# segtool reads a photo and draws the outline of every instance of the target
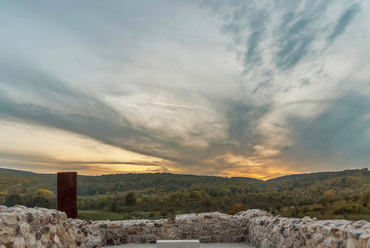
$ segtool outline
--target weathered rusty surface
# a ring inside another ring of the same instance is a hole
[[[58,172],[57,175],[57,198],[58,210],[61,211],[66,212],[68,218],[77,218],[77,172]]]

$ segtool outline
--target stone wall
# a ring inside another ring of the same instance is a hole
[[[172,218],[156,220],[140,220],[118,221],[101,221],[89,222],[85,231],[87,236],[88,244],[109,245],[114,245],[130,243],[154,243],[160,239],[196,239],[203,243],[238,243],[247,242],[249,227],[246,225],[249,223],[247,218],[242,216],[232,216],[215,212],[213,213],[191,214],[179,215]]]
[[[49,248],[60,247],[66,247],[70,248],[75,247],[84,247],[86,242],[86,238],[80,230],[87,222],[79,220],[67,219],[66,213],[55,210],[40,208],[29,208],[22,206],[17,206],[10,208],[0,205],[0,248],[23,248],[27,247],[38,248],[45,247]]]
[[[192,214],[179,215],[174,218],[163,219],[154,221],[146,220],[116,221],[112,222],[106,221],[91,222],[87,227],[86,232],[88,244],[110,245],[130,243],[154,243],[158,239],[197,239],[204,243],[248,243],[258,247],[266,248],[283,247],[304,247],[353,248],[357,247],[362,248],[370,248],[370,223],[366,221],[329,220],[321,221],[307,217],[302,219],[286,218],[279,216],[274,216],[262,210],[249,210],[233,216],[218,213]]]
[[[324,247],[333,248],[370,248],[370,223],[366,221],[329,220],[318,220],[314,218],[305,217],[301,219],[295,218],[286,218],[279,216],[274,216],[262,210],[250,210],[248,211],[239,213],[238,216],[243,216],[249,220],[249,231],[248,240],[251,245],[264,248],[273,247],[311,247],[320,248]]]
[[[196,239],[204,243],[249,243],[257,247],[267,248],[282,247],[336,247],[340,248],[349,247],[370,248],[370,223],[366,221],[357,221],[335,220],[320,221],[306,217],[302,219],[286,218],[279,216],[274,216],[262,210],[249,210],[232,216],[216,212],[210,213],[180,215],[166,219],[154,220],[101,221],[86,221],[67,219],[65,213],[41,208],[28,208],[21,206],[10,208],[0,205],[0,248],[15,247],[19,248],[26,247],[83,247],[91,245],[114,245],[130,243],[154,243],[159,239]]]

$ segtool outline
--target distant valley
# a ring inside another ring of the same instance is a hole
[[[324,172],[284,176],[266,181],[250,178],[239,177],[227,178],[212,176],[200,176],[164,173],[146,174],[117,174],[97,176],[78,176],[78,202],[80,218],[102,218],[119,219],[142,218],[157,218],[173,215],[180,213],[218,211],[232,214],[250,208],[258,208],[289,217],[314,216],[318,218],[328,218],[363,219],[370,220],[369,194],[370,190],[370,173],[368,168],[335,172]],[[25,205],[30,207],[37,206],[56,208],[56,174],[41,174],[30,172],[0,168],[0,204],[11,206],[17,204]]]

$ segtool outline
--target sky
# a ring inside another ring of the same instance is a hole
[[[0,167],[44,173],[55,173],[59,171],[76,171],[80,174],[93,175],[120,173],[150,173],[163,172],[231,177],[240,176],[267,179],[290,174],[369,167],[370,157],[370,1],[320,0],[191,0],[187,1],[165,0],[106,1],[94,0],[62,1],[0,1]]]

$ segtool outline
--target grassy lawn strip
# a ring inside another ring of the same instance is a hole
[[[99,210],[79,210],[78,213],[78,218],[80,218],[86,220],[121,220],[123,219],[123,215],[118,213],[107,212]]]

